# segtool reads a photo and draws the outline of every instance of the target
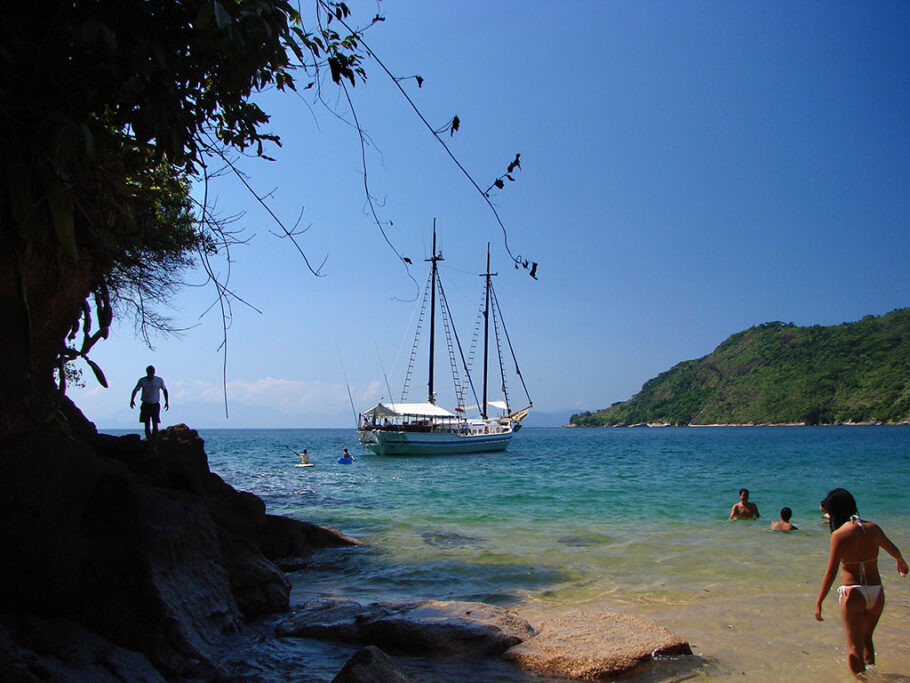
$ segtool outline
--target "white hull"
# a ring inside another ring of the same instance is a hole
[[[511,429],[500,433],[486,434],[461,434],[453,432],[431,432],[384,430],[363,430],[359,432],[362,445],[375,453],[381,455],[440,455],[497,452],[505,451],[514,433]]]

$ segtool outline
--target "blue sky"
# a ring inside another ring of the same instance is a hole
[[[360,122],[369,136],[368,179],[397,250],[414,261],[413,276],[422,285],[434,217],[437,223],[447,290],[457,325],[470,338],[487,241],[491,243],[497,290],[536,412],[565,414],[628,399],[649,378],[683,360],[704,356],[735,331],[770,320],[829,326],[910,305],[910,69],[910,3],[829,2],[404,2],[384,1],[379,8],[387,20],[369,31],[365,40],[395,75],[421,74],[424,86],[404,85],[434,127],[459,115],[462,129],[448,140],[460,161],[485,188],[519,152],[523,168],[493,200],[505,224],[512,253],[540,263],[536,282],[511,266],[493,215],[379,69],[367,62],[368,80],[351,91]],[[259,98],[284,142],[272,162],[245,160],[242,167],[276,213],[292,224],[303,209],[301,246],[317,265],[327,256],[323,277],[314,277],[245,191],[226,178],[215,189],[222,214],[245,213],[237,225],[252,239],[232,252],[230,286],[257,309],[235,304],[227,354],[228,419],[223,404],[221,321],[215,310],[201,316],[215,297],[211,287],[183,289],[170,313],[188,332],[144,346],[127,318],[92,355],[106,371],[110,389],[101,389],[86,371],[86,387],[69,393],[99,428],[139,426],[128,406],[130,392],[149,362],[166,378],[173,406],[163,421],[201,427],[341,427],[353,424],[348,387],[359,411],[387,394],[383,366],[397,399],[407,360],[415,286],[365,212],[359,140],[351,127],[304,93],[301,97],[267,93]],[[425,383],[420,359],[410,399],[422,401]],[[372,17],[376,4],[350,2],[354,15]]]

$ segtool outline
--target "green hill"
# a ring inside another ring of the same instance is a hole
[[[571,426],[624,426],[647,423],[667,423],[675,425],[737,424],[834,424],[852,422],[898,423],[910,421],[910,308],[903,308],[880,317],[866,316],[861,321],[828,327],[799,327],[779,322],[766,323],[732,335],[706,357],[682,362],[645,383],[640,392],[629,400],[601,410],[572,415]]]

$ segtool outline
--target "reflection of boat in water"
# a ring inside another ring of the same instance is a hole
[[[465,361],[439,277],[437,264],[443,257],[437,253],[434,229],[430,275],[419,320],[423,321],[428,298],[430,303],[428,401],[420,403],[406,403],[406,395],[420,335],[419,322],[400,403],[382,401],[360,415],[359,437],[363,446],[378,454],[389,455],[452,454],[504,451],[532,405],[529,396],[527,407],[513,412],[510,407],[502,357],[503,341],[512,349],[492,286],[488,246],[483,307],[480,314],[483,324],[483,371],[482,400],[478,400],[470,373],[470,363]],[[457,407],[451,412],[435,403],[434,380],[436,309],[438,296],[455,387]],[[499,357],[501,384],[504,400],[487,400],[487,384],[491,322]],[[477,405],[465,407],[465,393],[470,389]],[[479,324],[468,358],[473,359],[479,332]],[[524,383],[512,352],[515,370],[524,389]],[[462,382],[458,368],[458,358],[463,368],[466,382]],[[477,416],[468,417],[468,411],[477,411]]]

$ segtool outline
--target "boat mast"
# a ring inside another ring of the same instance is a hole
[[[435,339],[435,319],[436,297],[437,261],[443,260],[442,255],[436,253],[436,221],[434,217],[433,226],[433,233],[432,254],[431,258],[426,260],[431,261],[431,309],[430,328],[428,382],[428,403],[435,404],[434,381],[434,361]]]
[[[484,347],[483,370],[483,402],[481,416],[487,420],[487,407],[488,403],[487,388],[488,360],[489,317],[491,278],[494,274],[490,272],[490,246],[488,242],[486,271],[483,275],[486,281],[485,290],[484,325]]]

